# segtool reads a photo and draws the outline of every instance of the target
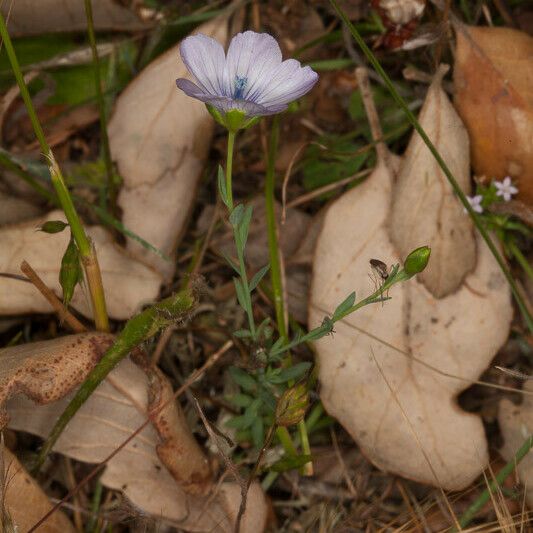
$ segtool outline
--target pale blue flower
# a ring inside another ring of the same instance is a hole
[[[283,61],[281,51],[275,39],[270,34],[247,31],[233,36],[226,56],[221,44],[206,35],[198,34],[186,38],[180,46],[180,53],[184,63],[196,82],[181,78],[176,81],[177,86],[188,95],[204,102],[224,115],[233,110],[239,111],[247,118],[276,114],[286,109],[289,103],[306,94],[317,83],[318,75],[309,66],[303,67],[294,58]]]
[[[518,193],[518,189],[512,185],[512,181],[510,176],[506,176],[502,182],[494,180],[494,184],[497,190],[495,195],[502,197],[506,201],[510,201],[513,195]]]

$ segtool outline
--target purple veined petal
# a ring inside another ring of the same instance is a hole
[[[249,93],[267,85],[273,72],[278,68],[282,61],[282,54],[277,42],[270,34],[247,31],[233,37],[228,50],[226,62],[225,79],[228,95],[238,99],[242,98],[249,100]],[[241,85],[235,85],[240,81]]]
[[[206,93],[220,96],[225,95],[224,90],[224,78],[225,58],[224,49],[220,43],[208,36],[199,33],[184,39],[180,46],[180,55],[189,72],[193,75],[201,89]]]
[[[275,105],[287,104],[299,98],[311,90],[318,80],[318,75],[308,66],[302,68],[299,62],[290,58],[282,63],[275,73],[268,88],[256,98],[257,102],[268,107]]]
[[[204,102],[208,99],[214,96],[205,91],[197,85],[189,80],[184,78],[180,78],[176,80],[176,86],[180,89],[186,94],[191,97],[195,98]]]

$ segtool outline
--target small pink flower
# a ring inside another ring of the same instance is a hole
[[[497,190],[496,193],[497,196],[503,197],[504,201],[510,201],[513,195],[518,193],[518,189],[512,185],[512,181],[510,176],[506,176],[502,181],[494,181],[494,184]]]
[[[480,214],[483,213],[483,208],[481,204],[483,197],[482,195],[476,195],[474,196],[466,196],[467,199],[470,205],[475,212]],[[464,210],[465,214],[467,211],[465,208]]]

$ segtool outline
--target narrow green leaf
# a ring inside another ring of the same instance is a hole
[[[237,367],[233,366],[229,368],[229,372],[233,380],[244,390],[248,392],[255,392],[257,388],[257,384],[254,378],[243,370]]]
[[[291,456],[285,455],[279,460],[272,464],[269,469],[275,472],[281,473],[286,471],[298,469],[314,459],[311,455],[307,455]]]
[[[285,383],[292,380],[296,380],[303,376],[311,366],[311,362],[303,362],[295,365],[291,367],[283,369],[276,375],[274,375],[270,378],[270,382],[274,384],[278,384]]]
[[[253,398],[247,395],[241,393],[237,393],[237,394],[232,395],[229,400],[233,404],[239,407],[240,407],[244,408],[249,407],[253,400]]]
[[[241,307],[245,310],[247,310],[247,301],[243,285],[242,286],[242,281],[238,278],[234,277],[233,279],[236,291],[237,297],[238,300]]]
[[[246,329],[243,329],[233,332],[233,336],[239,338],[250,338],[252,335],[250,331]]]
[[[340,317],[354,305],[356,296],[356,292],[353,292],[336,308],[332,318],[335,320]]]
[[[223,202],[226,206],[227,207],[229,207],[229,202],[227,192],[225,176],[224,171],[221,165],[219,165],[218,170],[218,188],[220,196]]]
[[[243,250],[246,244],[248,236],[250,224],[253,212],[253,207],[249,205],[250,206],[246,206],[242,219],[239,225],[238,231],[242,245]]]
[[[268,271],[270,267],[268,264],[267,264],[256,273],[252,278],[249,285],[250,292],[252,292],[258,285],[262,279]]]
[[[258,449],[262,447],[264,439],[264,428],[263,421],[261,417],[256,417],[253,422],[251,430],[252,439],[255,446]]]
[[[236,273],[240,275],[239,267],[237,265],[226,252],[222,251],[222,254],[227,263],[233,268]]]
[[[233,227],[237,227],[240,225],[244,215],[245,210],[243,204],[238,204],[233,210],[230,215],[229,218],[230,223]]]
[[[71,238],[62,259],[60,272],[59,273],[59,279],[63,293],[63,302],[65,306],[68,306],[73,296],[76,285],[83,279],[83,272],[80,262],[79,251],[73,238]]]

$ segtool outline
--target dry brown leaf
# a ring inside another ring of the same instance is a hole
[[[527,438],[533,434],[533,396],[529,395],[524,395],[522,404],[516,405],[509,400],[503,399],[500,404],[498,419],[504,440],[504,445],[500,451],[505,460],[510,461]],[[517,466],[518,476],[525,487],[527,504],[530,509],[533,509],[533,454],[531,450]],[[533,392],[533,382],[529,381],[523,386],[525,390]]]
[[[2,499],[6,510],[17,532],[23,533],[27,531],[46,513],[51,509],[52,505],[46,495],[32,477],[28,474],[15,456],[7,448],[3,448],[3,457],[5,492]],[[58,511],[38,529],[38,533],[75,533],[76,530],[63,512]]]
[[[206,480],[195,478],[190,466],[198,463],[195,457],[202,453],[192,438],[177,404],[171,404],[154,422],[159,426],[148,425],[115,456],[108,463],[100,479],[105,486],[122,491],[137,508],[189,531],[232,531],[234,516],[241,502],[233,494],[233,483],[223,483],[220,489],[211,484],[210,494],[203,496],[185,493],[184,488],[190,489],[190,481],[204,484]],[[125,358],[110,374],[73,418],[55,445],[54,451],[84,462],[99,463],[120,445],[169,395],[169,386],[161,375],[149,375],[130,360]],[[0,374],[11,383],[25,374],[30,379],[40,376],[32,385],[33,397],[41,401],[53,400],[86,375],[86,365],[90,366],[96,353],[100,352],[100,344],[109,342],[111,335],[94,333],[77,335],[6,349],[0,352]],[[60,400],[36,408],[34,403],[21,395],[14,396],[7,404],[11,428],[45,437],[73,394],[71,392]],[[262,530],[266,515],[264,497],[259,487],[255,485],[247,517],[260,527],[248,529],[250,533]],[[185,455],[188,463],[173,456],[173,464],[178,467],[180,484],[184,481],[182,472],[191,471],[191,479],[181,486],[161,461],[159,452],[170,455],[171,446],[175,455]],[[8,393],[27,392],[24,386],[11,385]],[[206,463],[204,457],[196,474],[202,477]],[[58,351],[65,356],[58,357]]]
[[[136,77],[117,100],[112,118],[109,124],[109,139],[113,157],[124,182],[117,201],[123,212],[122,221],[125,226],[168,255],[173,255],[179,238],[184,230],[195,196],[196,189],[208,151],[213,130],[213,122],[203,103],[190,98],[176,89],[175,78],[189,76],[180,56],[177,44],[154,61]],[[127,246],[130,251],[163,274],[167,280],[171,278],[175,268],[174,261],[165,261],[145,249],[136,241],[129,239]],[[223,43],[227,35],[227,19],[219,17],[201,26],[197,30]]]
[[[121,320],[128,319],[144,305],[153,301],[157,298],[162,280],[161,276],[143,264],[133,259],[114,243],[111,235],[100,226],[91,226],[86,229],[95,245],[102,274],[108,312],[111,318]],[[59,271],[63,254],[68,244],[69,234],[68,229],[60,233],[51,235],[35,230],[47,220],[65,220],[62,211],[54,211],[43,217],[15,225],[8,225],[0,228],[0,272],[16,274],[20,274],[20,264],[24,259],[32,266],[50,288],[60,295]],[[37,312],[52,312],[48,302],[42,297],[31,283],[0,277],[0,315],[10,315]],[[77,286],[71,305],[86,316],[92,316],[89,297]]]
[[[493,257],[483,241],[477,240],[477,267],[465,280],[461,288],[452,295],[437,300],[417,279],[392,287],[390,301],[364,308],[335,325],[335,335],[320,340],[317,344],[322,400],[327,411],[339,420],[357,442],[366,456],[378,467],[418,481],[456,490],[466,487],[480,474],[488,460],[484,429],[479,417],[461,410],[456,401],[456,396],[485,370],[494,354],[507,337],[512,313],[509,289]],[[376,290],[370,276],[369,259],[376,258],[391,264],[401,259],[390,239],[387,221],[391,202],[392,174],[381,162],[366,182],[343,195],[328,210],[316,249],[310,308],[310,326],[314,327],[355,289],[358,300]],[[446,377],[417,362],[415,358],[466,381]]]
[[[455,89],[455,104],[469,132],[471,143],[473,168],[477,174],[499,179],[509,175],[515,180],[520,191],[520,198],[529,203],[533,203],[533,37],[514,29],[490,27],[472,27],[460,26],[457,32],[457,48],[454,77]]]
[[[12,36],[35,35],[44,33],[59,32],[86,31],[87,27],[87,20],[83,3],[76,0],[18,0],[2,3],[0,10],[8,22],[9,30]],[[121,5],[114,0],[92,0],[94,25],[97,30],[108,30],[131,31],[140,30],[149,26],[140,20],[133,11]]]
[[[433,295],[438,298],[448,295],[458,289],[467,274],[473,270],[476,260],[476,250],[472,222],[455,195],[445,175],[420,136],[415,132],[411,139],[401,164],[398,176],[394,186],[390,224],[390,232],[392,240],[402,257],[406,257],[411,250],[427,244],[431,246],[431,261],[419,278]],[[461,188],[466,194],[470,193],[469,141],[465,127],[441,87],[442,77],[446,71],[442,66],[429,89],[419,117],[419,122],[449,167]]]

